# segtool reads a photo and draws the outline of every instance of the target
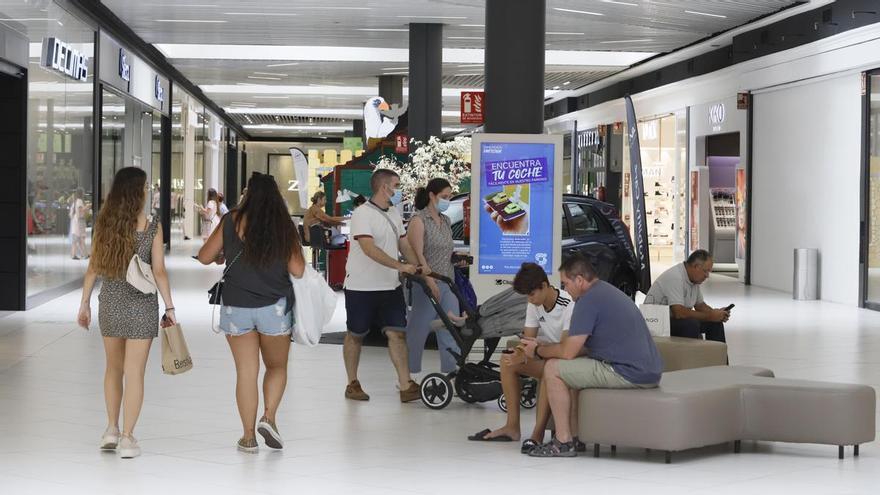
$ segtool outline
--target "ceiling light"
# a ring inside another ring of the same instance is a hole
[[[486,26],[483,24],[461,24],[458,26],[463,27],[478,27],[483,28]]]
[[[707,13],[703,12],[695,11],[685,10],[685,14],[686,13],[697,15],[713,17],[718,18],[727,18],[727,16],[723,15]]]
[[[290,62],[286,63],[270,64],[266,66],[267,68],[272,67],[272,68],[276,67],[293,66],[299,65],[299,62]]]
[[[560,89],[560,86],[556,85],[558,86],[555,86],[551,89],[558,90]]]
[[[420,15],[399,15],[395,18],[402,18],[425,19],[466,19],[469,17],[463,16],[442,16]]]
[[[408,72],[386,72],[382,75],[408,75]]]
[[[604,14],[595,12],[570,9],[560,8],[554,8],[554,10],[562,12],[576,13],[597,16],[604,16]]]
[[[571,84],[571,81],[567,81],[563,83],[563,86],[566,86]]]
[[[47,21],[45,22],[53,21],[57,21],[57,19],[37,18],[0,18],[0,22],[32,22]]]
[[[289,96],[263,96],[255,95],[251,98],[258,99],[289,99]]]
[[[163,23],[226,23],[226,20],[207,20],[185,19],[156,19],[153,21]]]
[[[600,41],[600,44],[614,44],[627,43],[650,42],[654,40],[650,39],[634,39],[632,40],[614,40]]]
[[[286,61],[378,62],[386,64],[405,64],[409,62],[409,48],[382,48],[339,46],[295,46],[259,45],[193,44],[155,44],[169,59],[221,60]],[[627,67],[656,55],[656,52],[548,50],[545,55],[545,64],[550,65],[563,65]],[[477,48],[443,48],[443,61],[448,64],[482,64],[485,60],[485,50]]]
[[[357,31],[378,32],[409,32],[409,29],[401,28],[358,28]]]
[[[256,125],[244,125],[244,129],[263,130],[287,130],[310,131],[344,132],[351,130],[348,126],[323,126],[301,125],[288,125],[266,124],[258,124]]]
[[[247,76],[248,80],[249,79],[270,80],[279,81],[282,79],[277,77],[256,76]]]
[[[484,37],[479,37],[459,36],[450,36],[446,38],[448,39],[459,40],[484,40]]]
[[[288,77],[289,75],[288,74],[276,73],[261,72],[255,71],[254,74],[272,76],[284,77]]]
[[[600,0],[604,3],[614,4],[618,5],[633,6],[638,6],[638,4],[628,2],[624,2],[613,0]]]
[[[253,12],[227,12],[223,15],[234,16],[264,16],[268,17],[285,16],[296,16],[300,15],[295,13],[291,13]]]
[[[393,67],[389,68],[384,68],[380,70],[387,71],[393,71],[408,70],[408,67]]]
[[[583,35],[586,33],[580,32],[548,32],[545,34],[550,35]]]
[[[213,94],[237,94],[251,95],[255,99],[287,99],[291,95],[305,95],[320,96],[330,100],[334,96],[365,97],[376,96],[377,87],[373,86],[305,86],[278,85],[263,84],[246,86],[234,85],[199,85],[203,92]],[[442,96],[448,98],[460,98],[461,92],[466,91],[482,91],[484,88],[450,87],[443,87]],[[409,95],[409,88],[403,88],[404,97]],[[92,89],[92,85],[84,85],[83,91]],[[545,96],[554,95],[554,91],[545,91]],[[350,101],[354,98],[345,98],[346,101]],[[279,95],[277,96],[263,96],[265,95]]]

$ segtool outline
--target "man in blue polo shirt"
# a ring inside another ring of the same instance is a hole
[[[568,337],[558,344],[544,345],[533,339],[524,339],[523,344],[527,356],[548,359],[544,372],[544,385],[547,389],[556,430],[556,439],[531,451],[529,455],[537,457],[573,457],[577,455],[574,444],[569,417],[571,401],[578,400],[578,391],[590,388],[612,388],[619,389],[654,388],[659,383],[663,367],[660,356],[641,313],[631,299],[615,287],[599,279],[591,263],[579,254],[565,260],[560,268],[561,276],[565,288],[576,301],[571,320]]]

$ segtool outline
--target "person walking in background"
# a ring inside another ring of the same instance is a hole
[[[194,204],[200,213],[201,227],[201,234],[203,242],[207,240],[219,224],[220,220],[217,198],[219,193],[213,188],[209,188],[207,194],[207,201],[205,206]]]
[[[454,245],[450,219],[442,213],[449,207],[452,190],[450,183],[443,178],[435,178],[428,182],[427,186],[418,189],[414,202],[416,212],[410,220],[406,237],[412,247],[424,273],[435,273],[454,280],[455,276],[452,260]],[[406,337],[410,372],[415,373],[421,372],[422,355],[427,337],[431,330],[431,322],[439,317],[424,291],[415,286],[411,292],[410,309],[407,319]],[[439,283],[433,278],[427,276],[425,280],[435,300],[439,302],[445,313],[458,317],[461,313],[459,301],[446,283]],[[436,331],[441,361],[441,371],[448,374],[457,368],[456,358],[453,353],[460,353],[460,349],[447,329],[443,328]]]
[[[300,240],[277,185],[271,176],[255,173],[248,182],[248,192],[243,202],[223,218],[221,227],[212,234],[199,252],[198,259],[202,264],[221,263],[224,256],[226,263],[219,328],[225,334],[233,356],[237,373],[236,398],[244,432],[237,445],[240,451],[252,453],[258,450],[255,429],[264,439],[267,446],[276,449],[283,449],[283,441],[276,424],[276,414],[287,384],[287,368],[293,317],[294,296],[290,276],[303,277],[305,263]],[[257,422],[259,399],[258,380],[261,356],[266,369],[262,385],[264,404],[264,416]]]
[[[158,335],[159,321],[157,295],[142,293],[126,281],[127,268],[135,253],[145,262],[151,265],[157,288],[165,304],[164,314],[170,324],[177,324],[164,257],[164,241],[158,218],[148,220],[144,211],[146,196],[149,189],[145,172],[139,168],[127,167],[117,172],[106,200],[98,215],[95,227],[94,252],[84,279],[81,303],[77,318],[78,324],[87,329],[91,322],[90,299],[97,277],[103,277],[103,283],[99,296],[99,326],[103,338],[106,357],[104,392],[109,424],[100,442],[101,450],[117,450],[122,458],[136,458],[141,452],[133,433],[143,402],[145,368],[152,341]],[[121,407],[124,414],[122,432],[118,427]]]
[[[221,219],[229,212],[229,209],[225,202],[225,196],[223,192],[218,192],[218,199],[217,199],[219,211],[219,215]]]
[[[368,202],[354,211],[351,221],[351,236],[355,241],[351,245],[346,267],[345,290],[345,303],[347,315],[347,330],[343,346],[343,355],[348,381],[344,396],[349,400],[368,401],[369,397],[362,388],[357,376],[363,340],[373,323],[379,326],[388,340],[388,352],[398,376],[400,402],[410,402],[420,398],[420,388],[411,378],[407,361],[407,347],[404,333],[406,325],[406,303],[399,277],[401,273],[417,275],[417,258],[405,235],[402,219],[396,206],[401,202],[400,176],[388,169],[377,169],[371,177],[372,196]],[[401,252],[410,263],[399,262]]]
[[[84,193],[82,188],[77,188],[70,201],[69,215],[70,221],[71,256],[73,260],[87,259],[89,256],[87,252],[85,243],[86,231],[85,204],[83,199]]]
[[[311,205],[306,212],[303,218],[303,226],[304,236],[307,243],[311,243],[311,231],[314,230],[317,235],[321,233],[320,229],[324,226],[335,226],[342,225],[346,219],[342,217],[329,216],[325,211],[327,201],[326,194],[322,191],[317,191],[311,199]]]

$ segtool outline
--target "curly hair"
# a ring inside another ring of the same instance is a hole
[[[135,232],[138,216],[144,210],[145,198],[146,173],[142,169],[133,167],[124,167],[116,173],[109,193],[97,216],[93,244],[92,267],[97,274],[106,278],[119,279],[124,278],[127,267],[135,251]]]
[[[286,262],[294,252],[301,253],[302,249],[298,233],[291,219],[283,198],[273,177],[269,175],[254,173],[248,182],[247,193],[243,201],[234,211],[235,228],[238,232],[242,221],[246,221],[243,234],[244,242],[243,259],[253,266],[268,268],[275,262],[281,261]]]

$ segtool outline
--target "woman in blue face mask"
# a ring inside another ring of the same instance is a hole
[[[407,238],[426,273],[434,272],[454,280],[454,269],[451,259],[454,247],[450,219],[442,213],[449,207],[452,190],[450,183],[443,178],[435,178],[428,182],[427,186],[417,191],[414,203],[416,212],[410,220],[407,233]],[[431,322],[437,318],[436,311],[423,291],[416,286],[412,292],[411,309],[408,316],[407,337],[410,370],[414,373],[421,372],[421,359]],[[427,277],[426,281],[435,299],[440,302],[443,310],[456,316],[460,315],[459,302],[446,284],[439,283],[433,278]],[[456,370],[456,360],[449,350],[458,353],[459,349],[448,330],[442,329],[437,331],[437,336],[441,359],[441,370],[446,373]]]

